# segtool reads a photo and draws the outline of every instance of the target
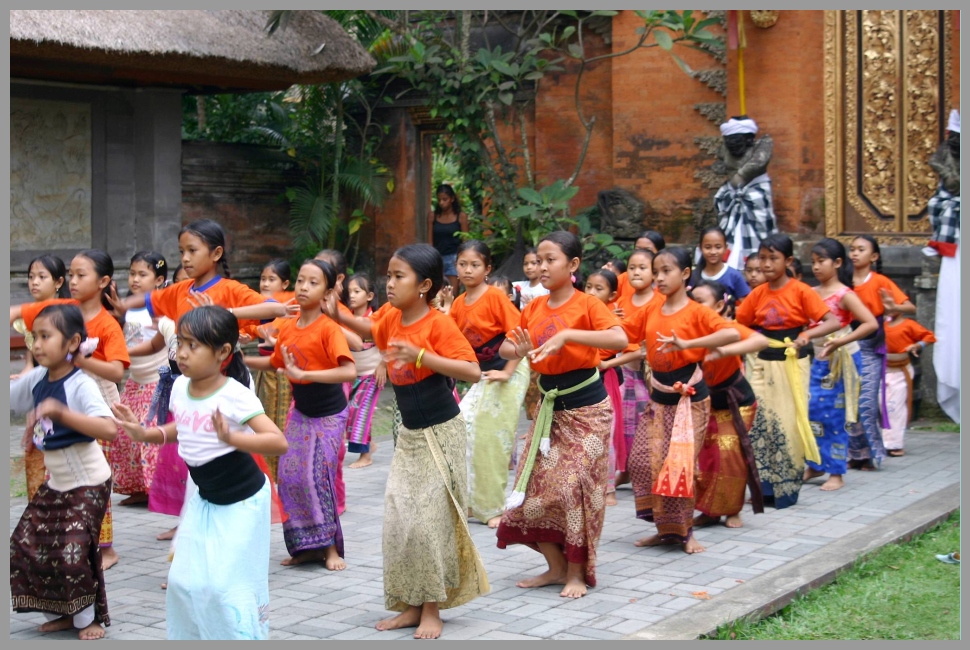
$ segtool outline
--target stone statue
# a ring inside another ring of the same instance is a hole
[[[610,190],[599,191],[597,199],[597,204],[601,217],[600,230],[620,239],[635,239],[642,230],[644,204],[633,193],[620,188],[614,188]]]
[[[746,257],[756,253],[761,241],[771,233],[778,232],[773,208],[770,178],[767,174],[767,168],[772,156],[773,142],[768,134],[756,139],[758,128],[755,122],[746,116],[736,116],[720,126],[724,142],[717,155],[726,168],[728,180],[716,193],[714,201],[718,216],[718,225],[726,234],[730,251],[727,264],[742,271]]]

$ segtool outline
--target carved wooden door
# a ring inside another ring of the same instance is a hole
[[[930,234],[925,205],[936,189],[938,178],[927,163],[943,137],[949,107],[951,82],[950,57],[951,11],[925,10],[855,10],[851,11],[826,11],[825,27],[826,228],[828,236],[846,236],[861,233],[877,234],[888,243],[917,243]]]

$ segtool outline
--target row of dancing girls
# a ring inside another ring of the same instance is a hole
[[[104,306],[110,306],[108,295],[110,291],[114,266],[110,257],[102,250],[91,249],[79,252],[72,260],[69,270],[70,299],[52,299],[10,307],[10,324],[22,317],[26,331],[34,331],[34,320],[42,310],[53,304],[76,304],[82,313],[86,332],[91,341],[98,340],[95,349],[85,354],[73,354],[73,364],[81,369],[93,379],[107,404],[117,403],[120,398],[117,386],[130,362],[124,334],[118,322]],[[100,557],[106,570],[118,562],[118,556],[113,546],[112,510],[109,497],[100,531]],[[98,439],[106,457],[110,458],[112,437]],[[30,448],[32,441],[26,440],[25,448]],[[27,430],[35,425],[29,420]]]

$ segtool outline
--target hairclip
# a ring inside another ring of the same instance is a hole
[[[93,338],[87,338],[83,341],[81,343],[78,351],[80,355],[87,358],[91,356],[95,351],[99,343],[99,337],[95,337]]]

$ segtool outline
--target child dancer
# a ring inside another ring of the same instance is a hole
[[[79,306],[83,315],[88,336],[93,340],[97,339],[97,347],[90,356],[75,355],[74,363],[94,379],[106,403],[111,404],[119,401],[117,382],[121,381],[130,362],[123,331],[117,321],[104,307],[114,271],[113,261],[103,250],[91,249],[79,252],[71,262],[69,283],[72,299],[68,300],[57,299],[41,303],[31,303],[11,308],[11,322],[22,316],[28,332],[33,329],[33,321],[42,309],[51,304],[75,304]],[[105,570],[111,568],[119,559],[113,545],[112,509],[109,498],[101,531],[101,555]],[[99,440],[106,457],[110,457],[111,438]]]
[[[158,328],[146,309],[131,309],[125,315],[125,328],[126,338],[132,345],[129,352],[131,362],[129,376],[121,395],[121,402],[130,408],[141,422],[146,422],[152,396],[159,379],[158,368],[167,365],[168,357],[166,349],[137,356],[131,352],[138,345],[154,338]],[[130,495],[118,505],[130,505],[147,502],[149,490],[157,462],[158,446],[133,442],[121,428],[112,444],[108,459],[112,470],[114,493]],[[167,266],[164,257],[154,251],[137,251],[129,263],[128,285],[130,294],[143,294],[151,290],[163,287],[167,279]]]
[[[915,321],[907,318],[901,314],[885,320],[885,331],[888,369],[886,374],[887,396],[887,405],[890,427],[882,430],[883,440],[887,453],[891,457],[900,457],[904,455],[904,434],[912,415],[913,371],[910,356],[919,356],[928,344],[936,343],[935,335]]]
[[[471,387],[460,402],[460,409],[467,428],[468,504],[470,515],[492,528],[498,528],[504,506],[510,459],[515,443],[520,410],[528,386],[530,374],[528,363],[517,360],[506,361],[498,354],[508,332],[516,327],[521,316],[502,291],[485,283],[491,268],[491,252],[487,245],[477,240],[467,240],[458,247],[457,260],[458,279],[466,291],[455,299],[448,312],[472,347],[482,371],[482,380]]]
[[[666,245],[663,236],[657,231],[648,230],[641,233],[634,243],[634,250],[647,250],[654,254],[664,249]],[[628,267],[625,272],[618,273],[618,299],[623,297],[633,292],[630,281]]]
[[[816,354],[811,366],[809,416],[820,452],[821,463],[808,461],[804,476],[805,481],[829,473],[831,477],[819,488],[827,492],[843,487],[849,441],[849,431],[859,428],[858,422],[861,358],[857,341],[877,331],[877,321],[851,289],[852,273],[843,244],[827,237],[812,248],[812,270],[820,285],[814,288],[829,309],[840,321],[841,329],[823,340],[817,338],[814,343]],[[854,332],[849,324],[854,320],[860,324]]]
[[[51,255],[43,255],[32,260],[28,267],[28,288],[33,299],[37,302],[70,297],[67,282],[67,271],[63,261],[59,258]],[[42,452],[33,445],[25,453],[25,467],[27,496],[29,500],[45,480],[46,472]],[[13,324],[14,329],[24,336],[27,349],[25,364],[20,374],[10,376],[13,381],[36,367],[30,351],[33,346],[33,335],[26,327],[22,318],[17,318]]]
[[[266,371],[274,368],[283,369],[292,385],[294,404],[286,423],[285,434],[289,450],[280,460],[278,472],[279,493],[283,508],[289,518],[283,524],[284,540],[291,557],[281,562],[285,567],[312,561],[324,561],[328,569],[333,571],[345,569],[343,539],[337,511],[335,483],[337,465],[347,424],[348,408],[341,384],[356,377],[353,359],[340,325],[324,315],[321,306],[337,280],[333,266],[318,260],[307,260],[300,269],[295,286],[297,301],[301,308],[301,316],[282,325],[272,357],[249,358],[248,366]]]
[[[621,350],[628,344],[618,320],[600,300],[576,289],[574,275],[581,265],[582,247],[576,236],[566,231],[556,231],[542,238],[537,249],[541,282],[551,293],[533,300],[521,313],[520,326],[510,333],[499,353],[508,360],[529,358],[530,364],[540,373],[539,386],[543,396],[539,411],[526,439],[526,453],[519,462],[515,485],[498,530],[498,548],[505,548],[511,544],[524,544],[542,553],[549,567],[543,574],[516,583],[523,588],[562,585],[561,597],[579,598],[596,585],[596,551],[604,520],[604,500],[608,469],[608,451],[614,416],[604,384],[599,377],[600,349]]]
[[[438,638],[443,626],[438,610],[457,607],[489,591],[485,570],[466,524],[466,427],[457,404],[452,398],[448,377],[476,384],[482,377],[475,353],[452,319],[428,305],[443,283],[443,262],[440,254],[429,244],[414,244],[398,249],[388,264],[387,296],[392,309],[373,323],[373,339],[387,360],[388,374],[401,412],[402,424],[386,485],[383,527],[383,553],[385,608],[402,613],[375,625],[381,631],[416,626],[415,638]]]
[[[710,397],[700,364],[708,349],[739,341],[740,335],[727,321],[712,310],[689,299],[686,290],[691,274],[691,259],[686,249],[665,249],[652,260],[657,291],[667,297],[660,309],[643,309],[624,321],[624,328],[631,341],[645,341],[651,376],[650,405],[640,419],[628,461],[635,496],[637,517],[656,524],[658,534],[635,541],[635,546],[680,545],[688,555],[706,550],[693,536],[694,488],[694,468],[703,443],[710,416]]]
[[[548,290],[541,284],[539,276],[539,265],[537,253],[535,248],[529,246],[526,250],[523,260],[523,270],[526,280],[514,282],[513,285],[519,289],[521,308],[525,308],[534,298],[548,294]]]
[[[372,421],[379,397],[386,381],[386,367],[378,374],[381,363],[380,353],[369,336],[363,343],[363,349],[352,353],[356,367],[357,377],[351,392],[347,430],[348,452],[361,454],[357,460],[349,466],[353,469],[366,467],[372,465],[372,454],[376,451],[377,443],[371,436]],[[349,305],[354,317],[367,318],[372,314],[375,301],[375,294],[371,280],[363,274],[357,274],[348,279]]]
[[[725,288],[732,299],[741,300],[750,293],[750,289],[742,273],[724,262],[728,247],[725,233],[718,226],[711,226],[702,231],[698,251],[700,265],[695,270],[690,281],[692,286],[698,286],[702,280],[706,280],[718,282]]]
[[[80,348],[87,335],[81,310],[76,305],[54,304],[42,308],[32,320],[34,360],[40,365],[11,383],[11,410],[31,414],[24,438],[25,447],[37,447],[44,455],[50,478],[33,494],[10,539],[10,579],[12,606],[15,612],[42,611],[49,620],[38,629],[43,633],[76,628],[81,641],[104,637],[104,626],[110,625],[99,541],[100,530],[111,492],[111,471],[97,440],[111,441],[118,432],[96,382],[75,366],[74,358],[85,356]]]
[[[881,431],[890,426],[886,409],[886,393],[885,378],[887,362],[883,321],[885,315],[898,313],[915,314],[916,308],[894,282],[880,273],[882,266],[879,244],[875,238],[869,235],[861,235],[851,241],[849,255],[853,265],[853,288],[862,302],[876,318],[879,328],[877,332],[859,341],[862,359],[859,419],[864,435],[852,435],[849,441],[849,468],[870,471],[877,469],[886,454]]]
[[[645,362],[646,352],[638,342],[631,342],[636,345],[619,356],[623,380],[622,409],[624,437],[623,448],[617,450],[617,468],[620,472],[616,479],[617,486],[630,482],[628,460],[638,423],[649,402],[649,391],[647,385],[649,369]],[[655,253],[648,248],[638,248],[630,255],[627,268],[629,291],[622,295],[618,292],[616,314],[624,321],[643,309],[658,309],[665,299],[661,293],[654,290],[653,262]],[[652,241],[645,237],[641,237],[643,243]]]
[[[773,233],[761,242],[758,255],[766,283],[754,289],[737,309],[736,318],[738,322],[759,331],[771,340],[769,348],[759,352],[749,371],[749,381],[759,403],[769,405],[780,418],[786,442],[784,454],[766,454],[776,447],[774,440],[763,437],[777,435],[777,431],[764,430],[755,424],[750,432],[765,501],[780,509],[796,504],[803,479],[805,458],[817,463],[821,461],[808,418],[808,391],[810,365],[805,348],[812,339],[830,334],[839,329],[840,323],[817,294],[805,284],[791,279],[787,273],[787,265],[793,254],[793,244],[787,236]],[[820,323],[814,327],[808,327],[813,320]]]
[[[739,355],[757,352],[769,346],[767,338],[742,325],[731,322],[741,335],[741,341],[717,348],[705,357],[702,368],[711,396],[711,413],[703,445],[698,456],[695,509],[703,513],[692,520],[695,528],[719,523],[725,516],[724,525],[729,528],[741,528],[743,524],[740,514],[744,504],[746,484],[751,493],[752,510],[756,513],[763,513],[763,498],[753,450],[748,433],[758,410],[762,408],[743,374],[743,363]],[[728,319],[732,316],[733,301],[728,290],[717,281],[701,280],[691,291],[692,299]]]
[[[166,604],[167,639],[269,639],[269,603],[268,574],[271,509],[271,485],[252,454],[279,455],[287,452],[287,440],[264,411],[254,392],[248,387],[250,378],[238,348],[239,322],[229,311],[217,306],[203,306],[189,311],[179,319],[177,360],[181,375],[175,380],[171,393],[172,422],[146,429],[126,406],[112,406],[117,420],[134,440],[162,444],[175,441],[198,489],[190,493],[179,527],[177,551],[169,571]]]
[[[618,258],[614,258],[603,265],[602,268],[610,271],[618,276],[627,271],[627,261]]]
[[[751,255],[745,260],[744,277],[746,282],[751,290],[756,288],[765,282],[764,276],[761,270],[760,261],[757,255]]]
[[[491,275],[487,281],[488,285],[498,288],[504,292],[517,310],[521,309],[520,304],[521,302],[519,293],[517,289],[507,277],[499,275]]]

